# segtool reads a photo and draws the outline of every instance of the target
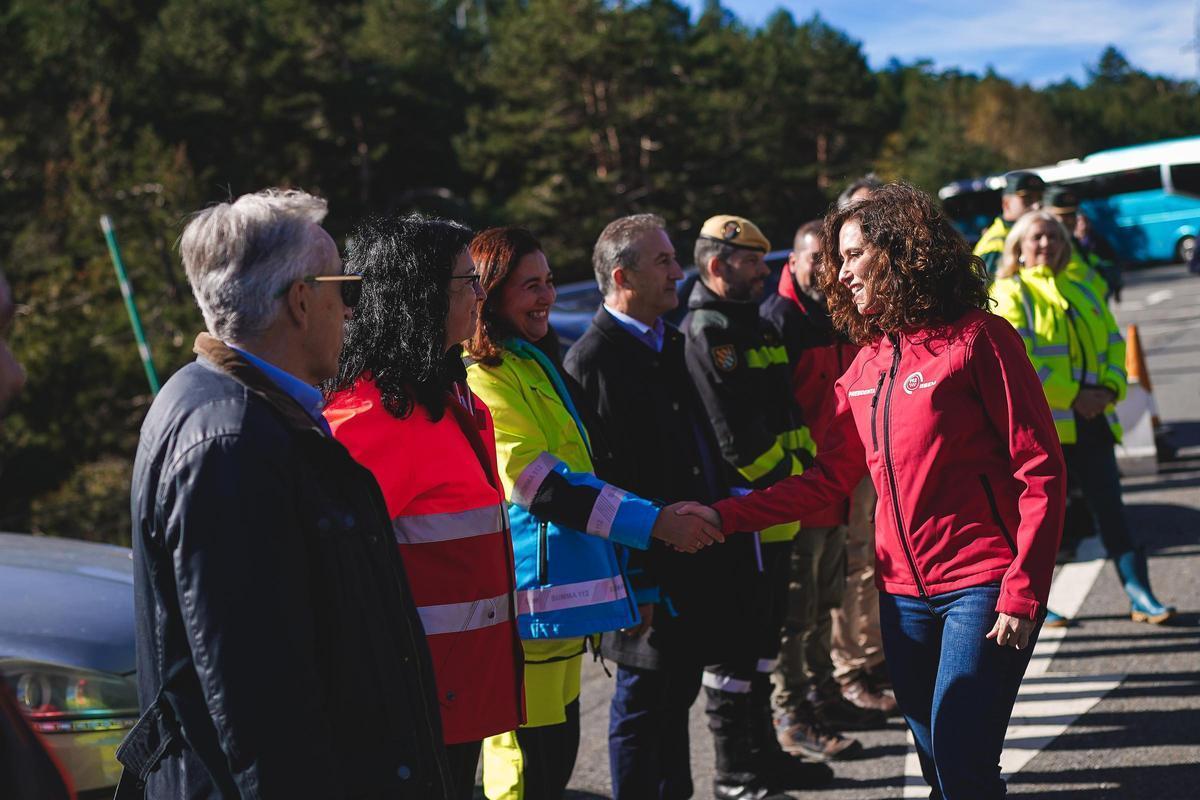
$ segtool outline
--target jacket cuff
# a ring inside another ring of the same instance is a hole
[[[652,529],[661,509],[650,501],[627,494],[621,500],[609,534],[609,539],[615,543],[641,550],[648,550]]]
[[[998,599],[995,610],[999,613],[1007,614],[1011,616],[1036,621],[1044,607],[1039,601],[1024,597],[1006,594],[1002,591]]]
[[[736,498],[727,498],[714,503],[712,507],[720,516],[721,520],[721,530],[723,534],[727,534],[742,530],[737,525],[737,517],[738,519]]]

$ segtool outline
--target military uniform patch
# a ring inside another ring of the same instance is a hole
[[[727,372],[733,371],[736,367],[738,363],[738,359],[736,347],[730,344],[717,346],[712,348],[712,354],[714,363],[717,369]]]

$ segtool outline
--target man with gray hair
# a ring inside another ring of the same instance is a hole
[[[143,425],[131,484],[139,694],[144,713],[117,753],[125,769],[117,797],[195,797],[450,798],[451,792],[429,653],[394,542],[386,506],[375,481],[330,435],[321,415],[322,396],[316,385],[336,374],[344,326],[359,295],[361,276],[345,275],[336,244],[320,226],[326,202],[300,191],[266,190],[207,208],[194,216],[180,239],[182,261],[208,330],[196,339],[197,360],[175,373],[156,398]]]

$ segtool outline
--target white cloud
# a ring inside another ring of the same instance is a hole
[[[784,7],[800,20],[819,12],[827,21],[861,41],[872,62],[878,66],[894,56],[906,61],[929,57],[940,66],[979,70],[992,63],[1001,74],[1026,76],[1038,83],[1056,80],[1068,73],[1081,78],[1081,61],[1094,62],[1105,45],[1114,44],[1139,68],[1180,78],[1200,78],[1196,52],[1189,48],[1196,38],[1200,1],[1184,0],[961,0],[952,3],[935,0],[841,0],[837,2],[813,2],[802,0],[725,0],[729,7],[752,23],[762,22],[773,8]],[[1039,70],[1034,54],[1044,47],[1046,68]]]

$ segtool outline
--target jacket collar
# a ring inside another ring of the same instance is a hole
[[[827,309],[823,304],[813,299],[800,288],[790,269],[785,266],[781,273],[778,289],[778,294],[794,303],[808,317],[829,327],[833,327]]]
[[[629,353],[642,360],[649,361],[656,359],[660,355],[638,340],[611,315],[601,306],[594,315],[592,323],[604,337],[613,343],[626,349]],[[663,351],[674,344],[681,335],[676,328],[664,320],[663,327]]]
[[[240,354],[220,340],[203,331],[197,337],[193,349],[196,354],[210,363],[218,370],[240,383],[275,409],[289,426],[298,430],[312,430],[325,437],[323,430],[295,400]]]
[[[698,280],[694,286],[688,300],[688,310],[707,309],[717,311],[738,321],[743,322],[751,320],[757,320],[759,316],[759,306],[757,302],[729,300],[718,295],[708,288],[703,282]]]

